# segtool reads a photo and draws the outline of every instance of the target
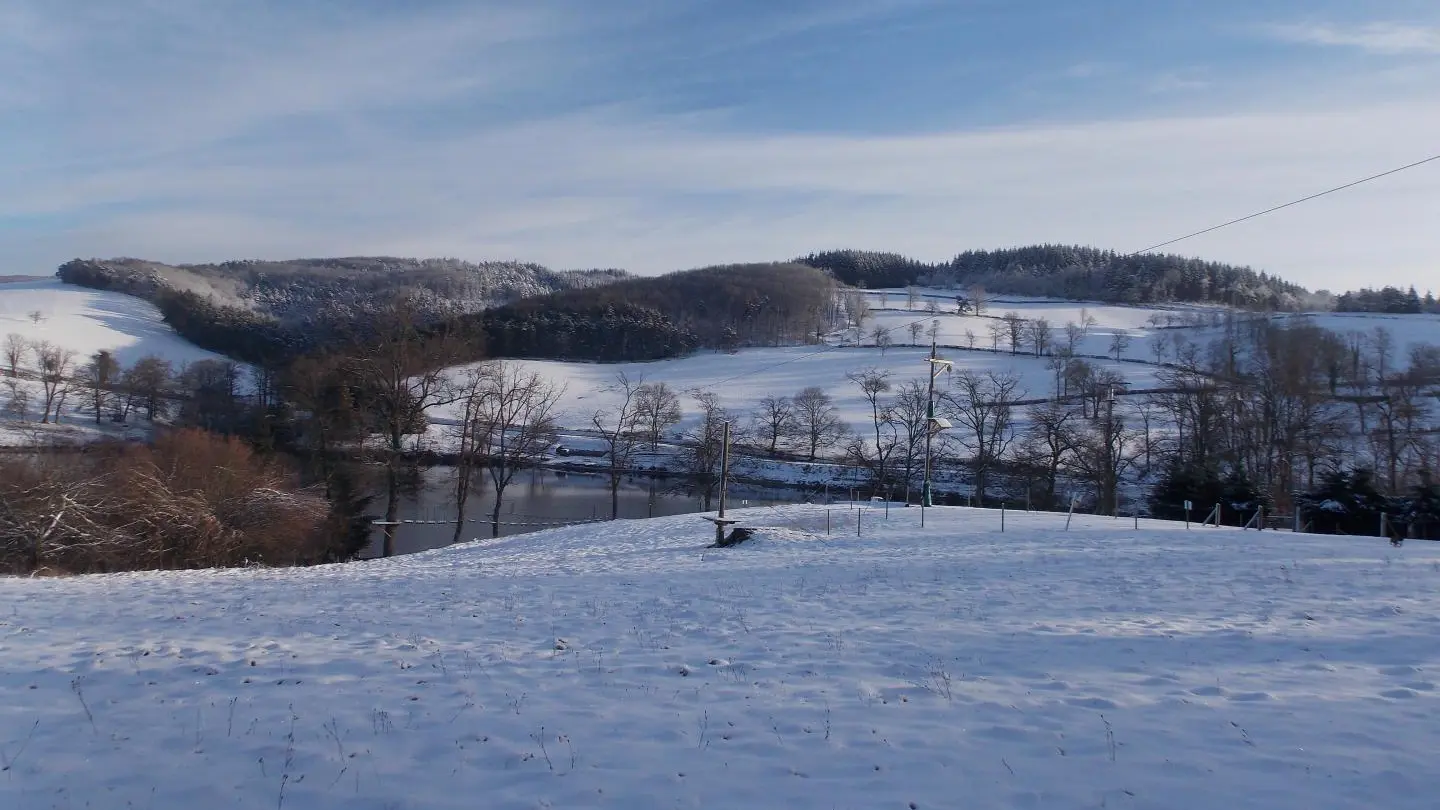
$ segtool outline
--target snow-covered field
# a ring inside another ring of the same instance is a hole
[[[968,332],[975,336],[975,346],[992,347],[989,326],[1006,313],[1014,312],[1028,320],[1043,318],[1052,326],[1052,340],[1063,340],[1066,324],[1084,324],[1088,317],[1094,322],[1076,348],[1081,355],[1111,355],[1111,340],[1118,331],[1130,339],[1120,356],[1153,362],[1152,342],[1171,341],[1177,333],[1201,345],[1221,335],[1219,327],[1229,310],[1221,306],[1190,304],[1128,306],[997,295],[986,305],[984,316],[955,314],[955,291],[922,288],[915,307],[910,309],[904,289],[878,290],[865,294],[873,313],[862,342],[871,341],[870,331],[877,325],[887,328],[895,345],[911,341],[909,324],[919,321],[927,331],[934,319],[939,321],[938,341],[943,345],[969,346]],[[1376,328],[1388,330],[1402,355],[1411,346],[1422,342],[1440,346],[1440,315],[1404,315],[1377,313],[1279,313],[1266,315],[1241,311],[1233,314],[1237,319],[1267,318],[1283,324],[1308,322],[1343,335],[1354,332],[1372,336]],[[933,300],[943,311],[931,316],[925,308]],[[1008,338],[1000,342],[1001,348],[1008,350]],[[929,344],[928,331],[920,341]]]
[[[1381,541],[1206,529],[1083,517],[1066,533],[1063,516],[1011,513],[1001,535],[998,512],[935,508],[920,530],[917,509],[866,512],[856,538],[854,513],[837,507],[827,536],[824,506],[737,512],[761,533],[755,545],[705,551],[710,525],[690,516],[550,531],[382,561],[316,568],[0,580],[0,806],[17,809],[61,807],[488,808],[1196,808],[1433,808],[1439,791],[1440,545],[1413,543],[1396,550]]]
[[[101,350],[109,350],[124,367],[143,357],[153,355],[169,361],[175,369],[202,359],[223,359],[186,341],[165,324],[158,310],[147,301],[121,293],[97,291],[47,278],[0,283],[0,342],[12,334],[20,334],[31,347],[44,341],[74,351],[76,370]],[[149,434],[147,425],[95,425],[92,415],[74,413],[80,397],[70,397],[59,424],[39,425],[40,383],[23,379],[10,382],[28,391],[30,408],[25,420],[0,416],[0,446],[27,446],[86,443],[103,438],[141,438]],[[26,351],[20,368],[33,370],[37,364],[32,352]],[[0,400],[9,400],[9,389],[0,390]]]
[[[100,350],[110,350],[124,366],[148,355],[160,356],[177,366],[204,359],[214,359],[219,356],[195,346],[177,335],[163,320],[158,310],[148,301],[122,293],[99,291],[50,279],[0,284],[0,339],[10,333],[19,333],[31,342],[47,341],[75,351],[81,363]],[[39,313],[38,322],[30,313]]]
[[[856,384],[845,378],[848,373],[873,367],[889,371],[894,387],[908,380],[926,380],[928,349],[897,345],[883,352],[870,347],[833,348],[814,346],[752,349],[733,354],[706,352],[679,359],[643,363],[605,364],[523,360],[525,366],[564,386],[562,425],[574,428],[589,427],[592,413],[614,406],[619,401],[613,388],[618,373],[652,382],[664,382],[681,394],[687,418],[682,428],[699,419],[694,403],[684,393],[697,388],[716,392],[723,405],[742,417],[754,410],[762,397],[791,396],[806,386],[818,386],[830,394],[842,418],[857,427],[870,418],[869,407]],[[1015,373],[1021,378],[1020,395],[1037,398],[1054,395],[1054,372],[1047,367],[1047,358],[1001,353],[952,351],[943,353],[955,363],[955,370],[970,369],[979,372]],[[1096,361],[1096,365],[1114,370],[1137,388],[1154,384],[1154,366]],[[453,422],[459,412],[459,405],[432,411],[438,423]],[[944,392],[951,380],[944,374],[937,376],[937,391]]]

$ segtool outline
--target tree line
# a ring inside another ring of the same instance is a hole
[[[1389,285],[1379,289],[1365,288],[1344,293],[1337,297],[1335,303],[1335,312],[1359,312],[1401,314],[1440,313],[1440,304],[1429,290],[1422,299],[1412,285],[1406,291]]]
[[[928,264],[894,253],[842,250],[813,253],[796,260],[831,271],[840,282],[856,287],[891,288],[919,285],[961,289],[979,285],[994,293],[1138,304],[1175,302],[1218,303],[1246,309],[1289,311],[1316,304],[1316,299],[1304,288],[1250,268],[1167,254],[1125,255],[1092,247],[1050,244],[1005,249],[963,251],[947,262]]]
[[[401,293],[417,327],[426,333],[459,335],[464,343],[463,362],[494,356],[607,362],[644,361],[684,356],[700,349],[737,350],[744,347],[818,341],[831,327],[834,280],[812,267],[789,263],[710,267],[645,279],[597,274],[591,283],[575,283],[483,307],[449,308],[429,288]],[[146,275],[116,275],[112,265],[75,261],[62,267],[60,277],[76,284],[141,294],[158,307],[165,322],[196,346],[254,365],[282,366],[303,355],[348,350],[358,329],[384,314],[396,298],[359,297],[342,307],[332,301],[312,312],[285,308],[286,318],[269,309],[158,282]]]

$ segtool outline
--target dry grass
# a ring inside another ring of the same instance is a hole
[[[98,449],[87,454],[0,459],[0,567],[22,573],[84,572],[259,565],[294,565],[323,561],[328,557],[334,532],[328,502],[316,492],[303,489],[294,473],[273,458],[262,457],[238,440],[189,429],[167,433],[149,447],[129,446]]]

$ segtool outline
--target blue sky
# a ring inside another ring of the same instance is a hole
[[[139,256],[174,262],[370,253],[538,261],[558,267],[616,266],[647,273],[725,262],[778,259],[836,247],[893,250],[936,262],[965,249],[1059,240],[1130,250],[1440,152],[1440,3],[1273,0],[769,0],[534,0],[522,3],[277,0],[6,0],[0,21],[0,272],[48,272],[71,256]],[[1179,252],[1253,265],[1319,289],[1385,283],[1439,285],[1440,163],[1176,246]]]

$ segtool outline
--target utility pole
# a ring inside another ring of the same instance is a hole
[[[934,391],[935,378],[941,369],[950,367],[950,361],[941,360],[937,358],[935,337],[932,337],[932,344],[929,359],[929,376],[927,396],[927,417],[921,511],[921,528],[925,526],[925,511],[928,507],[933,506],[931,488],[932,462],[932,441],[935,433],[950,426],[946,420],[935,418]]]

